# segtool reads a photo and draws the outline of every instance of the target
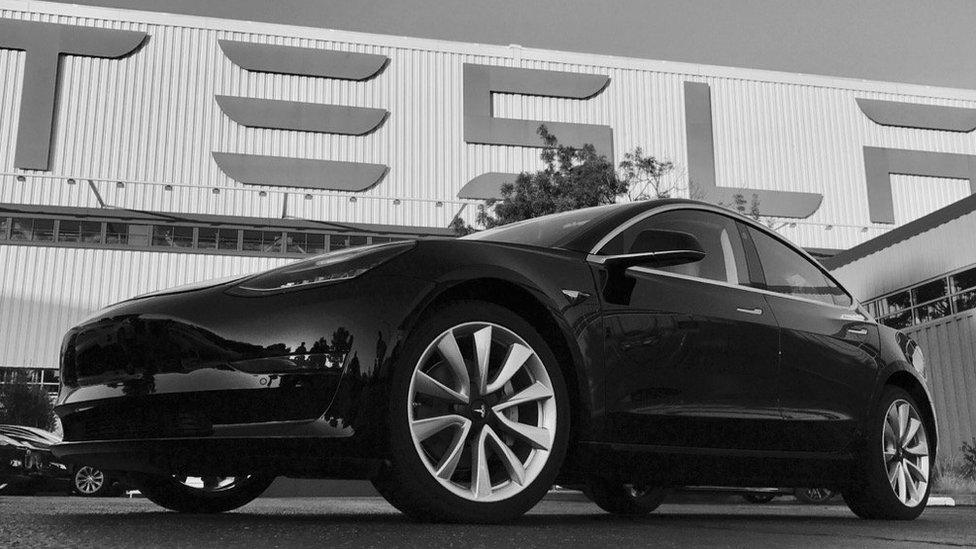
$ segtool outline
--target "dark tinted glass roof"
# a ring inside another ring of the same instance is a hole
[[[501,242],[551,248],[562,248],[576,251],[587,252],[608,233],[629,219],[647,210],[663,205],[677,203],[694,203],[693,201],[677,199],[652,200],[593,207],[544,216],[468,235],[465,239]]]
[[[558,243],[557,247],[584,252],[590,252],[603,237],[627,221],[651,209],[670,204],[699,204],[699,202],[683,199],[658,199],[620,204],[612,206],[609,214],[605,216],[572,235],[562,242]]]

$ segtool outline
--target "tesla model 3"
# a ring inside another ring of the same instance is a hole
[[[839,491],[857,516],[908,520],[921,514],[928,500],[937,429],[921,351],[911,338],[877,323],[817,261],[760,223],[721,208],[687,200],[659,200],[597,207],[542,217],[454,239],[420,239],[336,251],[251,276],[159,292],[110,306],[69,331],[62,344],[62,385],[57,405],[66,436],[54,451],[64,459],[125,473],[148,499],[179,512],[220,512],[240,507],[259,495],[276,476],[369,479],[390,504],[421,520],[495,522],[515,518],[534,506],[553,484],[578,487],[610,513],[637,515],[652,512],[672,486],[821,486]]]

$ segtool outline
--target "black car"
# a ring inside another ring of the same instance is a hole
[[[53,433],[37,428],[15,425],[0,425],[0,494],[9,495],[28,495],[39,492],[60,492],[65,493],[70,490],[70,467],[54,457],[50,448],[61,440]]]
[[[909,337],[876,323],[816,261],[763,225],[721,208],[687,200],[660,200],[590,208],[512,224],[459,239],[424,239],[337,251],[245,278],[176,289],[130,300],[105,309],[65,335],[58,410],[66,435],[55,454],[108,469],[128,471],[143,494],[164,507],[183,512],[220,512],[242,506],[263,492],[275,476],[369,479],[392,505],[419,519],[491,522],[515,518],[533,506],[553,483],[581,487],[601,507],[613,513],[640,514],[654,510],[670,486],[821,486],[841,491],[854,513],[867,518],[910,519],[920,515],[927,502],[936,447],[936,421],[925,379],[923,354]]]
[[[117,495],[123,490],[122,479],[88,465],[68,465],[52,455],[51,447],[61,442],[61,438],[55,433],[34,427],[15,425],[0,425],[0,495],[30,495],[41,492],[73,493],[81,496],[90,497]]]

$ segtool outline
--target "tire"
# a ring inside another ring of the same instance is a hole
[[[748,502],[754,504],[765,504],[771,502],[776,496],[776,494],[770,493],[746,493],[742,495],[743,499]]]
[[[88,466],[82,466],[77,469],[72,476],[71,483],[71,492],[82,497],[104,497],[117,495],[118,491],[115,481],[109,475],[98,469]]]
[[[647,487],[636,484],[627,484],[600,478],[592,478],[584,492],[587,497],[603,510],[614,515],[637,517],[646,515],[651,513],[659,507],[670,492],[668,489],[659,487]]]
[[[146,498],[160,506],[181,513],[220,513],[236,509],[245,505],[261,495],[270,485],[275,477],[271,476],[225,477],[203,477],[204,487],[193,486],[175,477],[140,475],[132,475],[133,483]],[[212,483],[212,479],[222,483],[211,487],[205,486]]]
[[[794,491],[794,496],[798,501],[806,504],[819,505],[827,504],[837,493],[827,488],[799,488]]]
[[[857,482],[843,491],[844,500],[853,512],[861,518],[891,520],[911,520],[919,516],[925,509],[931,488],[930,477],[931,473],[930,458],[933,450],[928,438],[925,413],[907,392],[899,388],[890,386],[885,389],[877,406],[870,418],[863,446],[858,452],[855,470]],[[893,444],[903,410],[907,413],[910,432],[918,421],[916,433],[905,443]],[[894,409],[894,416],[889,420],[888,413]],[[904,491],[898,492],[902,487],[899,478],[904,482]],[[895,480],[893,484],[889,479],[890,472]]]
[[[480,301],[457,301],[426,315],[406,341],[404,353],[391,377],[388,417],[390,466],[372,481],[381,495],[395,507],[415,520],[478,523],[497,523],[521,516],[538,502],[553,484],[566,452],[570,428],[569,399],[557,361],[546,342],[527,321],[503,307]],[[503,368],[510,355],[518,367]]]

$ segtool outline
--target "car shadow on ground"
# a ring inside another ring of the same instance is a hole
[[[249,512],[246,510],[219,514],[185,514],[162,511],[150,511],[97,515],[102,524],[112,523],[123,524],[144,521],[160,524],[169,523],[189,526],[195,523],[230,525],[237,523],[246,524],[252,527],[265,523],[280,525],[287,523],[342,524],[356,525],[371,524],[386,524],[422,528],[451,526],[446,523],[418,521],[401,514],[389,513],[359,513],[329,512],[315,513]],[[639,517],[623,517],[597,512],[590,514],[569,513],[565,514],[530,514],[506,523],[479,525],[485,527],[518,527],[571,525],[575,526],[590,525],[610,526],[616,524],[632,526],[636,524],[685,523],[699,525],[703,523],[732,521],[736,522],[789,523],[858,524],[866,522],[853,516],[826,516],[769,514],[715,513],[710,514],[694,513],[682,514],[678,513],[656,514]],[[90,523],[93,513],[76,513],[59,515],[65,521],[75,520]]]
[[[963,546],[971,542],[969,516],[958,512],[924,514],[920,519],[910,522],[865,521],[857,518],[841,507],[783,505],[759,509],[749,506],[666,505],[657,513],[633,519],[606,514],[590,504],[544,502],[528,515],[507,523],[494,525],[426,523],[415,521],[378,502],[361,500],[345,502],[262,502],[225,514],[182,514],[158,510],[143,501],[132,507],[115,503],[100,503],[84,509],[66,509],[40,519],[46,532],[58,538],[101,539],[105,547],[130,546],[134,541],[147,546],[234,546],[263,547],[308,545],[397,547],[401,546],[534,547],[617,546],[621,547],[657,545],[674,547],[748,545],[774,546],[915,547],[921,544],[946,543]]]

